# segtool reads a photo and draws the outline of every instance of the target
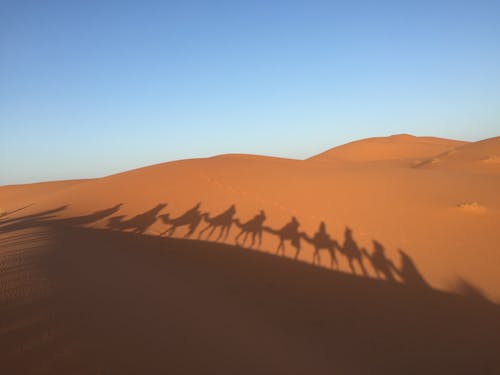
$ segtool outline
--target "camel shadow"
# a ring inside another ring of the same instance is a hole
[[[364,248],[360,249],[364,255],[370,262],[375,273],[377,278],[383,278],[390,282],[396,282],[392,271],[397,272],[398,270],[394,265],[392,261],[386,257],[384,247],[377,241],[373,239],[374,250],[371,254]]]
[[[299,256],[301,248],[301,244],[300,241],[301,235],[299,231],[300,224],[295,216],[293,216],[290,221],[285,224],[282,228],[278,230],[274,230],[273,228],[266,226],[263,227],[263,230],[271,234],[278,236],[279,240],[279,243],[276,250],[276,255],[286,256],[285,242],[289,241],[296,250],[295,252],[294,259],[297,260]]]
[[[97,211],[93,213],[85,215],[68,218],[62,219],[55,219],[51,222],[57,223],[61,223],[69,225],[78,226],[91,224],[103,219],[119,211],[123,204],[119,202],[119,204],[109,208]]]
[[[209,212],[200,212],[201,202],[179,216],[172,219],[169,214],[158,215],[167,204],[160,203],[151,209],[127,219],[125,215],[111,216],[120,210],[121,204],[85,215],[59,219],[54,216],[68,207],[63,206],[33,214],[0,220],[0,233],[39,225],[60,224],[75,226],[84,226],[107,218],[106,228],[121,231],[130,231],[142,235],[159,219],[168,226],[160,235],[172,237],[177,229],[183,227],[189,228],[183,238],[190,238],[204,220],[207,224],[198,233],[198,239],[210,240],[215,231],[220,230],[214,241],[227,240],[234,223],[239,230],[235,237],[235,241],[238,246],[252,248],[256,245],[259,249],[262,244],[262,235],[264,231],[278,238],[278,244],[274,255],[286,256],[286,242],[290,243],[295,250],[294,259],[297,260],[301,252],[301,239],[313,247],[312,265],[321,266],[321,252],[326,251],[330,257],[330,268],[338,270],[339,266],[337,251],[347,259],[349,268],[353,275],[358,275],[356,268],[361,269],[361,276],[369,277],[363,262],[364,257],[371,265],[376,277],[394,283],[399,282],[409,287],[422,289],[430,287],[413,260],[407,253],[399,249],[400,265],[396,266],[385,254],[384,246],[374,238],[372,254],[357,245],[351,228],[346,226],[342,245],[330,236],[326,229],[326,223],[322,221],[313,237],[300,230],[299,220],[294,216],[278,230],[264,225],[267,216],[263,210],[247,221],[242,223],[239,218],[235,218],[236,206],[233,204],[221,213],[211,217]]]
[[[235,243],[239,246],[245,247],[248,238],[251,237],[249,248],[253,248],[257,239],[257,245],[259,249],[262,243],[263,223],[266,219],[265,211],[259,210],[261,211],[252,218],[246,222],[242,223],[238,218],[234,220],[235,224],[240,228],[240,232],[236,235],[235,239]],[[243,240],[241,244],[239,242],[240,236],[243,236]]]
[[[206,236],[206,240],[210,239],[215,230],[219,227],[219,235],[215,240],[217,243],[222,237],[224,241],[227,240],[230,231],[233,223],[233,219],[236,212],[236,208],[233,203],[230,207],[223,212],[213,217],[209,217],[209,213],[204,213],[203,217],[207,224],[199,233],[198,238],[202,238],[203,234],[209,230],[210,230]]]
[[[347,258],[350,269],[353,274],[356,274],[356,271],[354,267],[354,262],[356,262],[361,269],[363,275],[368,277],[363,261],[363,254],[357,244],[353,237],[351,228],[347,227],[346,226],[344,234],[344,241],[341,247],[339,248],[341,253]]]
[[[202,214],[200,210],[201,202],[199,202],[193,207],[181,215],[175,218],[171,218],[169,214],[164,214],[159,216],[163,223],[169,225],[167,229],[160,233],[160,236],[171,236],[175,233],[176,229],[182,227],[187,226],[189,230],[183,237],[189,238],[194,232],[196,230],[202,219]]]
[[[146,232],[146,230],[156,222],[158,218],[157,216],[160,211],[167,205],[161,202],[151,209],[143,213],[137,215],[127,220],[124,220],[124,215],[117,216],[109,218],[107,222],[107,227],[110,229],[120,230],[122,231],[131,230],[132,232],[142,234]]]
[[[313,257],[312,264],[317,265],[321,265],[321,260],[320,251],[325,250],[329,252],[330,258],[330,264],[331,268],[338,268],[338,262],[335,252],[336,248],[340,248],[338,244],[326,231],[326,225],[324,221],[322,221],[319,226],[318,230],[313,237],[309,237],[305,232],[301,233],[302,237],[309,243],[314,247]]]

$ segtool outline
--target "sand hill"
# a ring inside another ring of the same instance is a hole
[[[429,158],[416,165],[419,168],[441,168],[463,170],[467,170],[471,172],[492,173],[496,174],[500,173],[500,137],[496,137],[460,146]]]
[[[400,134],[387,137],[379,137],[369,138],[352,142],[339,146],[333,148],[310,158],[309,160],[325,161],[342,160],[340,161],[362,162],[386,160],[423,159],[429,158],[453,149],[467,143],[462,141],[452,140],[434,137],[418,137],[406,134]]]
[[[283,272],[283,280],[316,284],[323,276],[304,276],[303,272],[326,272],[347,288],[360,288],[356,295],[371,293],[382,285],[379,294],[394,293],[399,304],[406,300],[398,287],[418,281],[416,275],[426,284],[441,291],[461,291],[478,297],[482,293],[494,301],[500,301],[499,251],[500,235],[500,173],[495,157],[500,154],[499,138],[470,143],[437,138],[401,135],[363,140],[335,148],[306,160],[297,160],[248,155],[223,155],[210,158],[175,161],[146,167],[102,178],[0,187],[0,206],[5,211],[0,220],[4,257],[32,254],[23,245],[41,243],[48,252],[51,247],[70,248],[75,244],[88,243],[89,254],[80,244],[74,258],[46,262],[54,271],[60,263],[79,274],[74,287],[93,301],[107,308],[106,296],[92,297],[87,272],[113,290],[121,289],[112,282],[115,271],[124,278],[129,260],[143,269],[165,249],[174,246],[176,237],[181,247],[197,249],[217,242],[225,248],[207,248],[208,254],[182,260],[182,289],[191,294],[189,263],[193,262],[194,269],[205,263],[217,273],[225,269],[243,267],[241,262],[252,261],[253,268],[244,272],[234,293],[242,293],[247,282]],[[391,272],[395,285],[385,280],[384,271],[368,258],[381,249],[386,261],[390,261],[401,273]],[[301,247],[295,263],[296,247],[288,238],[279,249],[279,233],[285,233],[297,224]],[[325,357],[319,355],[318,367],[301,364],[309,371],[323,372]],[[218,262],[220,251],[238,254],[234,259]],[[347,254],[360,252],[366,276],[356,257],[352,258],[352,270]],[[320,246],[326,242],[332,244],[338,265],[332,264],[331,251]],[[283,358],[289,353],[301,353],[301,345],[280,351]],[[252,230],[259,221],[262,225],[262,244]],[[192,282],[208,271],[207,281],[213,277],[209,270],[198,270]],[[278,297],[273,290],[267,295],[266,306]],[[225,220],[229,216],[230,228],[214,225]],[[171,280],[157,279],[160,284],[180,282],[172,276]],[[177,290],[169,289],[176,301],[183,298]],[[152,288],[147,282],[137,279],[138,287]],[[109,251],[102,247],[102,260],[95,250],[109,243]],[[55,271],[59,282],[71,278]],[[12,243],[14,235],[31,239]],[[259,289],[250,298],[258,306]],[[276,332],[272,339],[282,344],[281,333]],[[158,266],[170,267],[165,259],[154,263]],[[334,317],[335,304],[325,309]],[[263,271],[275,259],[283,261]],[[205,301],[192,308],[205,308],[209,302]],[[292,271],[295,266],[306,267],[307,271]],[[2,297],[6,302],[15,297],[8,293]],[[319,246],[319,258],[314,256],[315,243]],[[153,307],[156,294],[151,294],[149,302]],[[126,248],[125,257],[121,260],[120,248]],[[419,293],[414,303],[423,303],[422,297]],[[391,314],[399,314],[388,301]],[[442,311],[452,311],[454,301]],[[282,306],[271,309],[273,314],[281,311]],[[330,292],[322,286],[322,298]],[[294,292],[288,298],[301,300]],[[97,309],[94,314],[112,314]],[[138,319],[149,319],[141,313],[137,313]],[[237,237],[240,247],[232,249]],[[91,242],[102,235],[103,242]],[[401,314],[409,317],[413,314],[408,310]],[[269,288],[279,285],[278,277]],[[324,329],[334,334],[334,326]],[[168,305],[164,305],[159,311],[168,311]],[[423,162],[437,158],[437,163]],[[241,235],[242,227],[250,231]],[[355,308],[367,309],[362,303]],[[147,276],[150,270],[138,273]],[[344,331],[344,340],[351,335]],[[371,351],[369,344],[362,350]],[[144,248],[144,259],[139,253]],[[328,270],[333,265],[337,272]],[[233,321],[234,326],[244,323]]]

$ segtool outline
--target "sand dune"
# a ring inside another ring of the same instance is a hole
[[[473,172],[485,172],[489,173],[500,174],[500,137],[496,137],[460,146],[446,152],[434,156],[419,163],[416,167],[425,168],[442,168],[463,170],[467,170]]]
[[[144,302],[150,310],[161,300],[158,312],[145,313],[135,307],[126,319],[139,318],[148,334],[133,333],[134,340],[153,340],[155,345],[168,345],[172,362],[188,348],[174,350],[165,335],[173,328],[171,322],[161,322],[161,335],[153,337],[155,328],[146,321],[155,313],[154,323],[174,312],[190,294],[193,298],[183,310],[190,319],[175,315],[170,319],[183,319],[187,328],[213,302],[209,316],[202,319],[200,330],[213,319],[221,324],[220,309],[232,311],[231,330],[249,321],[256,330],[255,335],[247,331],[232,335],[228,342],[249,334],[257,347],[264,341],[278,350],[276,357],[257,357],[272,370],[284,358],[296,358],[297,373],[320,373],[332,368],[328,357],[341,361],[347,373],[372,373],[352,358],[354,351],[346,349],[346,358],[338,354],[364,336],[343,331],[333,344],[335,355],[302,347],[309,340],[305,322],[318,310],[339,321],[334,323],[318,323],[323,333],[315,344],[324,348],[351,310],[360,311],[374,305],[387,312],[403,337],[379,327],[366,314],[352,316],[351,330],[357,322],[369,319],[358,329],[370,331],[367,337],[378,337],[377,345],[364,342],[361,348],[375,372],[401,373],[406,360],[415,361],[413,354],[425,349],[421,342],[433,342],[431,331],[439,331],[440,313],[449,317],[455,309],[463,309],[495,326],[499,323],[481,308],[485,302],[466,301],[435,290],[466,293],[500,302],[499,252],[500,182],[495,163],[483,161],[499,154],[497,138],[471,143],[434,138],[403,135],[359,141],[332,149],[307,161],[238,154],[169,162],[95,179],[0,187],[0,206],[5,212],[0,218],[3,259],[13,257],[22,263],[3,263],[14,281],[22,282],[24,276],[15,276],[16,270],[45,277],[39,286],[11,287],[36,293],[61,293],[72,302],[55,300],[49,309],[92,306],[90,321],[66,318],[77,336],[106,325],[113,313],[136,305],[142,288],[152,288]],[[114,350],[106,346],[113,344],[121,348],[98,359],[120,374],[127,365],[139,366],[133,359],[119,358],[122,349],[141,352],[136,361],[147,368],[151,354],[138,347],[122,348],[118,342],[102,339],[102,351]],[[236,302],[225,300],[225,293],[213,295],[200,282],[230,271],[232,281],[241,270]],[[463,331],[457,348],[449,340],[442,344],[456,352],[472,350],[475,340],[464,346],[471,335],[483,349],[497,343],[482,327],[475,327],[481,332]],[[7,306],[48,298],[3,290],[0,299]],[[292,294],[278,289],[246,291],[239,283],[266,283],[273,274],[271,286],[283,279]],[[303,317],[296,315],[287,320],[285,311],[294,310],[290,305],[311,307]],[[465,357],[460,354],[446,360],[446,369],[460,369]],[[87,337],[80,343],[87,354],[96,361],[101,352],[86,347],[93,340]],[[388,353],[400,344],[412,346],[394,353],[402,359],[389,365]],[[188,334],[176,331],[174,341],[191,340],[197,329]],[[492,366],[490,352],[476,353],[467,368],[484,356]],[[187,256],[174,274],[169,259]],[[428,316],[409,331],[409,320],[420,314]],[[277,321],[253,315],[263,313],[287,321],[274,330]],[[27,310],[30,314],[50,314],[36,303]],[[219,329],[210,328],[206,335],[225,342]],[[414,284],[430,286],[428,291],[407,292]],[[440,162],[415,168],[416,163],[438,157]],[[163,293],[175,295],[173,306],[159,296]],[[445,330],[453,333],[461,318],[457,317]],[[73,284],[77,298],[60,287]],[[250,308],[251,316],[245,315],[234,303]],[[246,344],[239,342],[233,354],[242,361],[238,353]],[[108,328],[112,338],[122,327],[118,325]],[[209,350],[205,360],[208,367],[212,356],[222,356]],[[336,256],[338,267],[330,271],[332,253]],[[93,289],[103,287],[102,295],[92,297]],[[434,359],[427,357],[418,369],[423,369]],[[336,302],[348,295],[340,312]],[[260,298],[266,299],[261,312],[257,312]],[[120,294],[120,298],[108,297],[112,290]],[[298,337],[287,323],[297,325]],[[277,248],[283,235],[285,248]],[[257,329],[261,323],[271,331]],[[204,341],[198,350],[208,350]],[[22,324],[13,318],[9,325]],[[244,295],[251,307],[241,302]],[[353,256],[360,253],[362,264]],[[317,244],[319,258],[313,255]],[[62,328],[61,335],[71,335]],[[132,288],[131,296],[124,295]]]
[[[342,161],[361,162],[385,160],[416,159],[428,158],[468,143],[462,141],[445,139],[434,137],[418,137],[406,134],[400,134],[387,137],[374,137],[348,143],[331,149],[314,156],[309,160],[326,161],[340,160]]]

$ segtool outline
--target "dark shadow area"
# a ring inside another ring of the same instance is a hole
[[[18,231],[1,234],[32,244],[35,248],[18,252],[2,248],[0,254],[0,368],[4,374],[242,374],[500,374],[500,310],[498,306],[462,296],[409,286],[418,284],[416,267],[402,251],[401,277],[408,285],[336,272],[289,259],[221,243],[163,237],[66,225],[60,221],[56,223],[45,222],[40,230],[52,240],[49,248],[38,244],[37,233]],[[147,218],[151,221],[154,211],[148,211]]]

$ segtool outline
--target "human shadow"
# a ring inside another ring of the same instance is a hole
[[[163,235],[171,236],[175,233],[176,229],[180,227],[187,226],[189,229],[187,233],[183,236],[186,238],[190,237],[197,228],[200,223],[202,219],[202,214],[200,210],[201,202],[198,202],[196,205],[181,215],[175,218],[170,218],[170,215],[168,213],[159,216],[161,220],[164,224],[171,225],[167,229],[160,233],[160,236],[165,236]]]
[[[346,226],[344,234],[344,240],[343,244],[339,249],[342,254],[347,258],[350,268],[353,274],[357,274],[353,264],[354,260],[358,264],[361,269],[364,276],[368,276],[365,268],[363,262],[363,255],[352,235],[352,230]]]
[[[204,220],[208,223],[199,233],[198,238],[201,238],[205,232],[209,231],[206,237],[207,241],[209,239],[217,228],[220,228],[219,234],[215,241],[219,241],[222,237],[226,241],[233,223],[233,219],[236,212],[236,208],[233,203],[230,207],[223,212],[213,217],[209,217],[209,213],[204,213],[203,216]]]
[[[161,202],[151,209],[141,214],[135,216],[127,220],[124,220],[124,215],[117,216],[109,218],[107,223],[107,227],[111,229],[122,230],[127,230],[131,229],[132,232],[141,234],[145,232],[148,228],[156,222],[158,213],[167,205]]]
[[[396,281],[392,272],[396,269],[392,261],[385,256],[385,250],[383,246],[377,241],[373,240],[374,251],[370,254],[365,248],[360,249],[365,256],[370,262],[375,272],[377,279],[382,277],[391,282],[395,282]]]
[[[241,223],[239,219],[233,220],[240,229],[240,231],[235,239],[236,244],[244,247],[250,234],[251,237],[250,248],[253,248],[257,238],[257,244],[260,249],[262,242],[263,222],[267,219],[264,211],[260,209],[260,212],[251,219],[246,222]],[[239,242],[240,236],[243,236],[243,240],[241,244]]]
[[[412,258],[408,254],[402,250],[398,248],[398,252],[400,256],[400,267],[398,268],[393,266],[392,268],[396,274],[400,277],[403,283],[410,287],[415,288],[422,289],[426,289],[430,288],[429,284],[426,281],[418,269]]]
[[[301,247],[300,238],[300,234],[299,230],[300,224],[294,215],[289,222],[284,225],[281,229],[277,230],[267,226],[263,227],[264,231],[278,236],[279,240],[278,246],[276,250],[276,255],[282,254],[284,257],[286,254],[285,245],[285,241],[290,241],[291,245],[296,249],[294,259],[298,259],[300,253]]]
[[[333,239],[330,236],[326,231],[326,225],[324,221],[322,221],[319,226],[318,230],[311,239],[306,233],[302,233],[302,237],[308,242],[313,245],[314,249],[313,255],[312,264],[321,265],[321,261],[320,250],[325,250],[329,252],[330,258],[330,268],[338,268],[338,261],[336,257],[335,249],[340,248],[338,243]]]

